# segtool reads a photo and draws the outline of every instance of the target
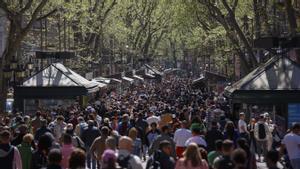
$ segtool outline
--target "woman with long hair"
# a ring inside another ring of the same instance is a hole
[[[31,169],[39,169],[47,166],[47,157],[51,147],[53,143],[53,137],[52,139],[48,133],[46,133],[40,137],[38,142],[37,149],[32,155],[31,162]]]
[[[69,159],[69,169],[85,169],[85,163],[86,155],[84,151],[80,149],[75,149],[71,154],[70,158]]]
[[[209,168],[207,163],[204,159],[203,160],[201,155],[197,144],[193,143],[191,143],[187,148],[184,153],[183,152],[184,157],[178,160],[176,165],[175,169],[207,169]]]
[[[249,169],[255,169],[257,168],[256,163],[256,159],[255,154],[250,151],[250,149],[249,144],[248,144],[246,139],[245,138],[241,138],[237,140],[237,143],[239,148],[244,150],[247,156],[246,168],[247,167]]]
[[[228,121],[225,126],[224,135],[224,139],[228,139],[233,141],[234,143],[235,146],[237,142],[237,140],[239,137],[239,135],[237,129],[235,127],[233,122],[232,121]]]

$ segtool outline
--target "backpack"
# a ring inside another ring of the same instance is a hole
[[[259,139],[265,139],[266,138],[266,134],[265,125],[263,124],[259,124],[258,127],[258,135]]]
[[[150,169],[161,169],[161,165],[159,159],[159,153],[157,152],[155,152],[152,158],[151,165],[149,168]]]
[[[129,155],[125,157],[126,156],[120,155],[119,155],[117,159],[117,161],[119,165],[122,169],[132,169],[132,168],[129,163],[129,161],[132,157],[132,155]]]
[[[87,124],[83,123],[81,123],[79,124],[80,128],[80,136],[87,127]]]

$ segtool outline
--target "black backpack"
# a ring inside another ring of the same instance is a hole
[[[266,138],[266,134],[265,125],[263,124],[259,124],[258,127],[258,135],[259,139],[265,139]]]
[[[155,152],[153,156],[151,157],[152,159],[150,160],[152,160],[150,165],[148,169],[161,169],[161,165],[159,159],[159,152]]]
[[[132,169],[132,168],[129,163],[129,161],[132,157],[133,159],[132,155],[125,156],[121,155],[119,155],[117,159],[117,161],[119,165],[122,169]]]

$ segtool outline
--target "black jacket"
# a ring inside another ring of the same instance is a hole
[[[35,151],[32,156],[31,163],[31,169],[40,169],[47,166],[47,156],[46,156],[40,151]]]
[[[160,152],[159,150],[155,152],[147,162],[146,169],[150,169],[152,167],[156,164],[158,164],[159,165],[161,169],[174,169],[175,167],[175,160],[170,156],[161,151]]]
[[[95,127],[90,126],[82,132],[81,137],[82,140],[85,144],[85,146],[90,147],[95,139],[101,135],[99,130]]]
[[[48,132],[51,133],[53,132],[48,128],[49,127],[44,126],[40,128],[36,131],[35,136],[35,138],[34,139],[38,141],[41,136]]]
[[[50,164],[45,169],[62,169],[62,167],[60,165]],[[44,168],[43,168],[44,169]]]
[[[206,136],[205,139],[207,143],[207,151],[209,152],[215,150],[215,141],[221,139],[219,140],[223,140],[224,137],[221,131],[216,128],[212,128],[212,129],[208,131]]]

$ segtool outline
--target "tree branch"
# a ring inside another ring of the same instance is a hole
[[[117,0],[113,0],[113,2],[111,3],[109,7],[105,12],[103,16],[102,20],[105,20],[107,17],[109,13],[117,3]]]
[[[37,18],[36,21],[39,21],[44,19],[56,13],[58,10],[56,7],[55,9],[54,9],[46,14]]]
[[[232,5],[232,10],[234,13],[238,4],[238,0],[234,0],[233,7]]]
[[[11,10],[10,11],[7,5],[7,3],[2,0],[0,0],[0,8],[6,13],[7,13],[8,16],[11,16],[13,13]]]
[[[233,11],[230,7],[226,0],[222,0],[222,3],[227,11],[229,15],[230,15],[234,16],[234,12]]]
[[[26,27],[22,29],[22,34],[26,34],[26,32],[28,32],[33,24],[36,20],[39,12],[43,9],[46,4],[47,4],[48,0],[42,0],[39,4],[35,9],[32,15],[30,20],[26,26]]]
[[[28,1],[24,7],[24,8],[21,9],[20,12],[22,14],[32,6],[33,2],[33,0],[28,0]]]

